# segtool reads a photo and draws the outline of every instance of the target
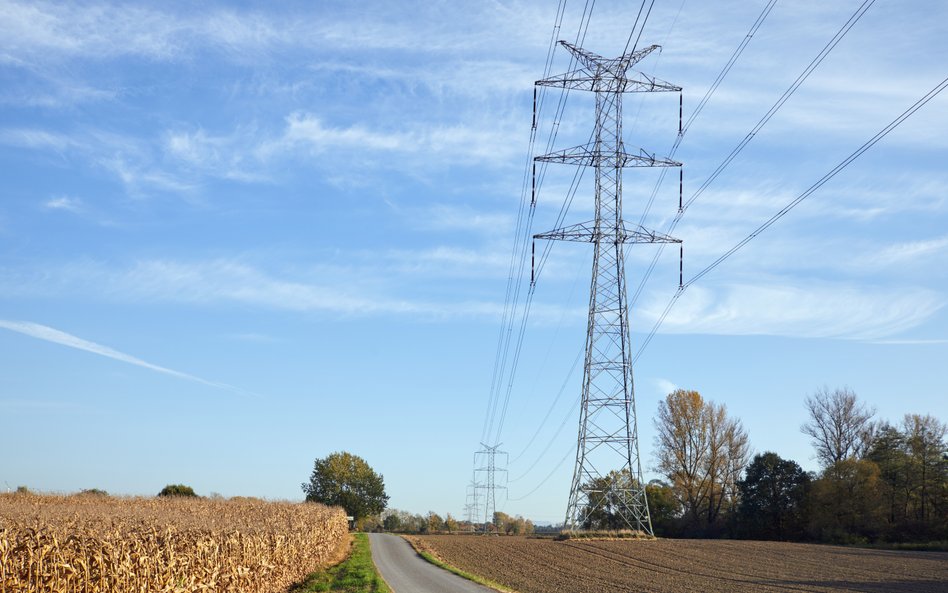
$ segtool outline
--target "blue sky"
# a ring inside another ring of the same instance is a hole
[[[556,10],[556,2],[204,3],[61,3],[0,1],[0,486],[66,491],[95,487],[117,493],[152,494],[171,481],[191,484],[198,492],[300,499],[314,459],[340,449],[360,454],[384,475],[393,507],[460,514],[485,418],[528,146],[534,80],[541,77]],[[652,465],[653,418],[659,399],[676,386],[697,390],[743,420],[755,451],[773,450],[816,470],[808,440],[800,432],[804,397],[822,386],[849,386],[884,419],[925,412],[948,420],[944,362],[948,357],[948,169],[948,98],[941,95],[790,214],[685,293],[635,367],[643,460]],[[823,64],[688,211],[675,233],[685,244],[685,278],[709,263],[819,178],[946,76],[945,3],[877,1]],[[590,246],[557,243],[539,279],[501,440],[511,455],[509,499],[501,508],[543,521],[561,521],[568,494],[581,372],[568,372],[584,341]],[[684,162],[686,199],[745,135],[861,2],[780,1],[688,134],[675,158]],[[642,39],[665,47],[640,65],[644,71],[683,86],[687,118],[766,3],[657,1]],[[677,129],[677,97],[651,94],[626,98],[626,143],[667,154]],[[585,46],[608,57],[622,53],[638,3],[596,2]],[[633,342],[640,342],[677,287],[677,253],[667,252],[633,312]],[[551,229],[573,170],[550,168],[540,194],[533,231]],[[590,133],[591,98],[575,92],[568,99],[557,148],[578,144]],[[626,217],[636,220],[657,178],[654,171],[629,171],[625,177]],[[645,224],[663,230],[676,212],[678,190],[666,182]],[[635,283],[655,252],[643,245],[629,251],[627,275]],[[566,220],[585,221],[592,213],[589,175]],[[567,4],[561,37],[574,39],[583,3]],[[559,50],[552,71],[565,71],[569,58]]]

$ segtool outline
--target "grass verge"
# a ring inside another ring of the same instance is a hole
[[[326,592],[367,593],[391,593],[391,591],[379,575],[372,560],[368,538],[365,533],[356,533],[353,542],[349,556],[339,564],[322,571],[311,574],[301,585],[293,589],[293,593]]]
[[[500,584],[485,578],[462,570],[446,562],[439,557],[418,538],[411,536],[402,535],[403,538],[407,540],[421,557],[430,563],[441,568],[468,580],[503,593],[519,593],[514,590],[506,587]]]
[[[657,538],[650,536],[644,532],[636,530],[620,530],[616,531],[600,530],[592,530],[588,531],[562,531],[553,538],[557,541],[564,541],[574,539],[597,540],[620,540],[624,539],[653,540]]]

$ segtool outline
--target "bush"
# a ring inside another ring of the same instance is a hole
[[[79,492],[78,495],[89,496],[97,496],[106,497],[108,496],[108,492],[104,490],[96,488],[92,488],[90,489],[85,489]]]
[[[178,496],[197,497],[197,495],[191,487],[181,484],[171,484],[164,487],[158,494],[158,496]]]

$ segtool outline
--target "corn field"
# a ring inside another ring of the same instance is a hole
[[[154,498],[123,498],[89,495],[55,496],[16,493],[0,495],[0,593],[198,592],[285,592],[314,570],[341,559],[348,547],[348,529],[344,511],[312,503],[295,504],[242,498],[215,500],[176,497]]]

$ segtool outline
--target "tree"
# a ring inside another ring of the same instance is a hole
[[[824,467],[828,467],[858,454],[866,449],[874,429],[871,419],[876,411],[858,402],[856,394],[847,388],[830,391],[825,387],[805,399],[805,403],[811,419],[801,426],[801,431],[811,437],[818,458]]]
[[[745,478],[738,483],[740,494],[740,504],[738,510],[739,530],[752,539],[798,539],[803,536],[805,525],[805,505],[811,479],[795,461],[783,459],[773,452],[756,455],[746,470]]]
[[[885,504],[883,493],[883,484],[879,467],[872,461],[847,458],[825,469],[821,477],[813,483],[810,514],[812,534],[819,539],[836,543],[849,543],[878,539],[884,530]]]
[[[889,538],[901,539],[897,533],[903,528],[908,519],[908,511],[911,494],[910,461],[907,453],[904,435],[898,428],[887,423],[878,425],[873,443],[865,458],[876,463],[880,470],[880,475],[884,483],[883,495],[886,508],[886,522],[890,531]]]
[[[313,501],[332,506],[341,506],[357,520],[368,516],[380,514],[385,508],[389,497],[385,494],[383,477],[372,469],[363,458],[346,452],[335,452],[322,459],[316,459],[310,481],[301,485],[307,501]]]
[[[679,389],[668,395],[659,405],[658,417],[655,422],[657,431],[656,444],[659,471],[663,472],[683,508],[683,520],[691,529],[707,532],[719,526],[722,509],[732,510],[736,502],[736,485],[742,471],[748,460],[748,438],[739,420],[728,416],[725,406],[704,400],[698,392]]]
[[[586,529],[615,531],[630,528],[623,510],[631,508],[635,502],[632,491],[637,490],[639,486],[627,469],[610,471],[607,475],[594,478],[582,486],[588,497],[589,502],[586,511],[586,517],[582,527]]]
[[[191,487],[183,484],[171,484],[164,487],[158,494],[158,496],[175,496],[196,497],[197,495]]]
[[[656,536],[667,536],[676,535],[678,528],[678,521],[682,512],[682,506],[671,486],[659,480],[652,480],[646,487],[646,494],[653,530]]]
[[[444,528],[444,520],[437,513],[430,511],[427,516],[425,530],[428,533],[434,533],[442,531]]]
[[[383,523],[383,528],[389,532],[396,532],[401,531],[404,529],[401,517],[397,512],[384,516]]]
[[[494,513],[493,524],[496,529],[497,533],[509,535],[525,535],[534,533],[534,526],[532,522],[519,515],[513,517],[505,513],[498,511]]]
[[[927,526],[932,519],[933,511],[940,506],[941,494],[948,479],[948,463],[945,458],[946,448],[945,438],[948,427],[930,415],[909,414],[903,418],[903,434],[908,460],[908,476],[916,502],[914,517],[921,525]]]

